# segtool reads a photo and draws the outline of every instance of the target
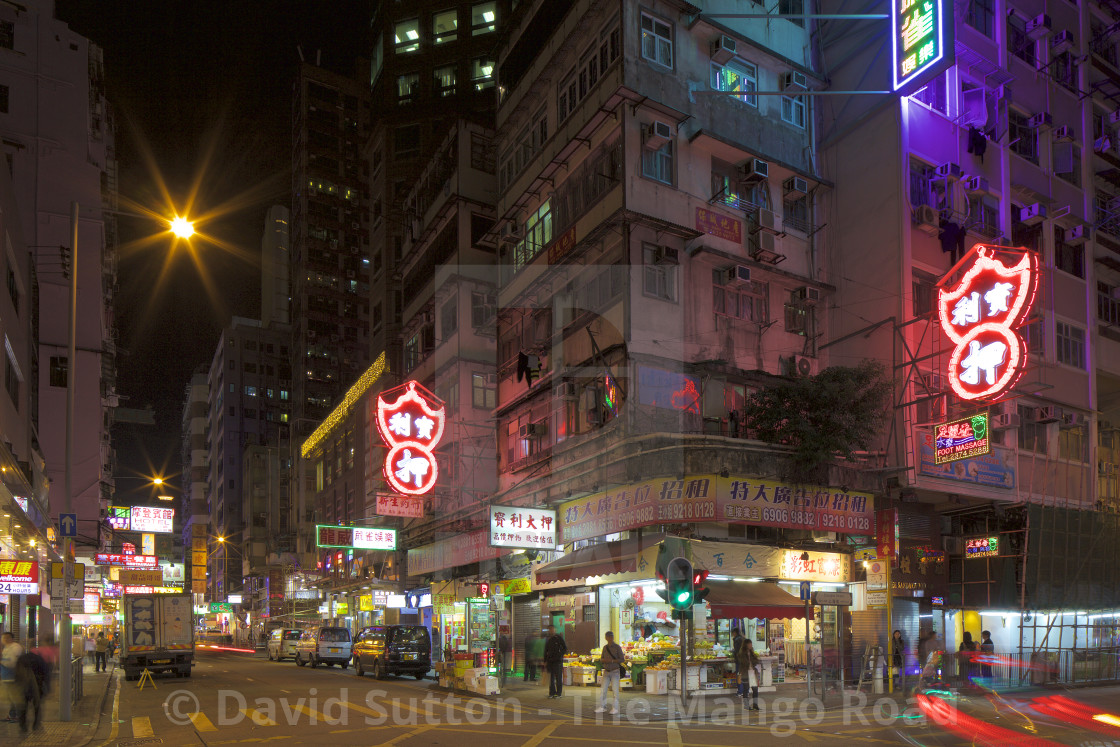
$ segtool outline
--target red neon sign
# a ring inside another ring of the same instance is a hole
[[[414,380],[378,395],[376,427],[389,450],[384,465],[384,476],[391,487],[399,493],[417,495],[429,492],[436,483],[438,476],[438,465],[433,452],[442,437],[445,425],[445,408],[441,400]]]
[[[953,291],[939,290],[939,318],[942,329],[955,344],[949,363],[948,373],[951,386],[958,396],[965,400],[992,399],[1013,386],[1025,367],[1026,353],[1024,344],[1016,330],[1028,316],[1035,298],[1038,282],[1037,254],[1025,249],[977,244],[973,249],[974,255],[968,263],[963,276]],[[1019,254],[1023,257],[1015,266],[1009,267],[995,257],[1000,252]]]

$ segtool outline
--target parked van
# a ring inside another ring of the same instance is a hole
[[[428,630],[423,626],[393,625],[367,627],[356,635],[353,647],[353,659],[356,673],[360,676],[369,670],[377,679],[388,675],[411,675],[421,680],[431,668],[431,642]]]
[[[275,629],[271,633],[267,643],[267,656],[270,661],[279,661],[285,658],[295,658],[296,646],[302,635],[302,631],[298,629]]]
[[[296,644],[295,661],[297,665],[302,666],[309,663],[314,668],[320,663],[328,665],[338,664],[344,668],[348,665],[351,655],[351,634],[347,628],[323,626],[310,628],[304,631]]]

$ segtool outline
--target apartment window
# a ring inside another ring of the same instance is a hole
[[[1042,236],[1042,224],[1029,225],[1018,221],[1022,207],[1012,204],[1012,242],[1014,246],[1021,246],[1037,252],[1041,250]]]
[[[1020,419],[1020,425],[1018,429],[1018,449],[1044,454],[1048,454],[1048,424],[1037,423],[1037,408],[1021,404],[1016,406]]]
[[[0,48],[14,49],[14,23],[11,21],[4,20],[0,22]]]
[[[1053,169],[1056,176],[1075,186],[1080,186],[1081,168],[1081,147],[1075,143],[1054,143],[1052,147]]]
[[[289,401],[289,394],[288,390],[282,389],[280,391],[280,397],[281,401]]]
[[[1120,237],[1120,213],[1117,209],[1117,197],[1102,190],[1098,189],[1093,198],[1094,210],[1094,225],[1100,230],[1107,232],[1113,236]]]
[[[477,409],[492,410],[496,405],[496,386],[486,374],[478,373],[472,373],[472,406]]]
[[[496,2],[486,2],[482,3],[477,3],[472,6],[472,36],[477,36],[493,32],[496,28]]]
[[[810,232],[809,200],[807,194],[795,199],[785,199],[783,205],[783,227],[806,233]]]
[[[986,36],[993,39],[994,37],[995,0],[969,0],[965,19],[967,24]]]
[[[1026,349],[1030,354],[1039,358],[1043,357],[1045,353],[1045,336],[1042,321],[1039,317],[1023,325],[1018,329],[1020,335],[1026,343]]]
[[[564,121],[575,109],[578,103],[586,97],[606,71],[619,57],[621,53],[620,29],[617,23],[612,23],[607,30],[601,33],[597,44],[593,43],[582,55],[578,64],[569,71],[558,87],[558,121]]]
[[[643,243],[643,292],[648,296],[675,303],[677,297],[676,286],[677,266],[670,264],[658,264],[657,261],[661,248],[653,244]]]
[[[432,18],[432,34],[434,42],[436,45],[453,41],[457,38],[457,10],[452,9],[435,13]]]
[[[394,30],[394,37],[395,49],[397,53],[409,53],[419,51],[419,19],[415,18],[396,23]]]
[[[421,338],[419,332],[407,340],[404,346],[404,365],[406,370],[410,370],[416,367],[422,359]]]
[[[1088,454],[1088,432],[1081,428],[1058,428],[1058,456],[1062,459],[1085,463],[1089,461]]]
[[[446,341],[457,331],[457,298],[452,298],[441,306],[440,318],[442,339]]]
[[[1026,34],[1026,21],[1017,14],[1010,14],[1008,18],[1008,45],[1012,54],[1030,65],[1033,70],[1036,66],[1036,42]]]
[[[434,84],[437,95],[441,97],[454,95],[456,91],[457,81],[457,71],[454,65],[435,68],[433,72],[434,76]]]
[[[17,276],[13,268],[9,266],[7,274],[7,289],[15,311],[18,316],[20,309],[21,295]]]
[[[1053,80],[1071,92],[1077,93],[1077,62],[1075,57],[1069,52],[1063,52],[1051,58],[1050,71]]]
[[[749,94],[757,90],[757,72],[755,66],[737,59],[732,59],[725,64],[711,63],[711,78],[710,85],[713,90],[743,93],[733,97],[752,106],[757,106],[757,96]]]
[[[642,56],[646,59],[669,68],[673,67],[673,46],[671,26],[649,14],[643,12],[641,16],[641,46]]]
[[[0,113],[9,113],[9,86],[5,85],[0,85]]]
[[[934,205],[934,200],[930,188],[930,183],[934,172],[931,166],[912,157],[910,161],[909,181],[910,203],[914,208],[924,205]]]
[[[1057,269],[1079,278],[1084,278],[1084,246],[1064,243],[1064,229],[1058,226],[1054,226],[1054,243],[1055,247],[1054,264]]]
[[[1038,134],[1036,129],[1030,125],[1028,116],[1017,111],[1008,109],[1008,139],[1010,151],[1037,165],[1038,161]]]
[[[53,387],[65,388],[68,383],[68,361],[67,357],[61,356],[50,356],[49,384]]]
[[[396,158],[407,158],[419,155],[420,145],[420,129],[419,125],[408,125],[399,127],[394,130],[394,154]]]
[[[778,11],[780,15],[786,17],[787,21],[804,28],[804,19],[801,17],[804,12],[804,0],[779,0],[778,7]]]
[[[753,281],[745,284],[731,283],[724,270],[713,270],[713,310],[715,314],[757,323],[764,324],[769,320],[768,307],[768,283]]]
[[[912,279],[913,309],[913,316],[920,317],[932,313],[935,308],[935,291],[937,279],[933,276],[915,271]]]
[[[943,114],[947,114],[947,86],[945,74],[943,73],[933,79],[924,87],[913,94],[911,100],[919,102]]]
[[[648,178],[668,184],[673,184],[673,168],[674,142],[672,138],[659,148],[654,149],[643,146],[641,159],[642,175]],[[641,131],[644,144],[650,129],[648,125],[642,125]]]
[[[781,114],[782,120],[801,128],[805,128],[805,105],[803,97],[782,96],[781,105]]]
[[[1057,320],[1055,324],[1055,341],[1056,357],[1059,363],[1085,370],[1085,331],[1078,327]]]
[[[383,34],[377,34],[376,42],[374,44],[371,57],[370,76],[370,87],[372,88],[378,79],[383,68],[384,58],[384,39]]]
[[[472,83],[476,91],[481,91],[494,86],[493,74],[494,64],[493,60],[487,57],[475,58],[472,62]]]
[[[258,393],[257,386],[249,386],[247,385],[244,390],[245,396],[250,397],[256,397]]]
[[[478,328],[486,325],[492,320],[495,314],[495,299],[492,295],[480,292],[471,292],[471,323],[473,328]]]
[[[1001,235],[999,224],[999,200],[989,195],[979,195],[968,198],[969,215],[967,229],[987,238],[995,238]]]
[[[420,87],[420,73],[409,73],[398,76],[397,80],[398,96],[398,103],[403,105],[414,102],[418,96]]]
[[[527,218],[524,228],[524,238],[515,245],[513,260],[514,268],[516,269],[528,264],[553,240],[553,221],[551,209],[551,200],[547,200]]]
[[[810,345],[815,345],[815,320],[814,307],[801,303],[786,303],[784,308],[785,316],[785,332],[805,337]]]

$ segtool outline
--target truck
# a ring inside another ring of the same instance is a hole
[[[126,681],[137,680],[146,669],[153,673],[171,671],[178,677],[190,677],[194,658],[194,628],[192,622],[193,607],[191,594],[125,594],[121,600],[124,614],[120,653],[120,665],[124,669]]]

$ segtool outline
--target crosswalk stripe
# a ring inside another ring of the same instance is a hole
[[[380,712],[346,701],[344,704],[347,709],[352,709],[359,713],[361,713],[381,719],[387,719],[387,710]]]
[[[194,725],[197,731],[204,732],[217,731],[217,727],[213,724],[205,714],[201,712],[195,712],[190,715],[190,718]]]
[[[155,736],[149,717],[143,716],[134,716],[132,719],[132,729],[134,738],[142,738]]]
[[[293,706],[293,710],[299,711],[311,717],[317,723],[329,724],[336,720],[329,717],[325,714],[310,708],[302,704],[297,704]]]
[[[239,711],[247,716],[248,716],[253,723],[259,726],[277,726],[276,722],[269,718],[263,713],[251,708],[244,708]]]

